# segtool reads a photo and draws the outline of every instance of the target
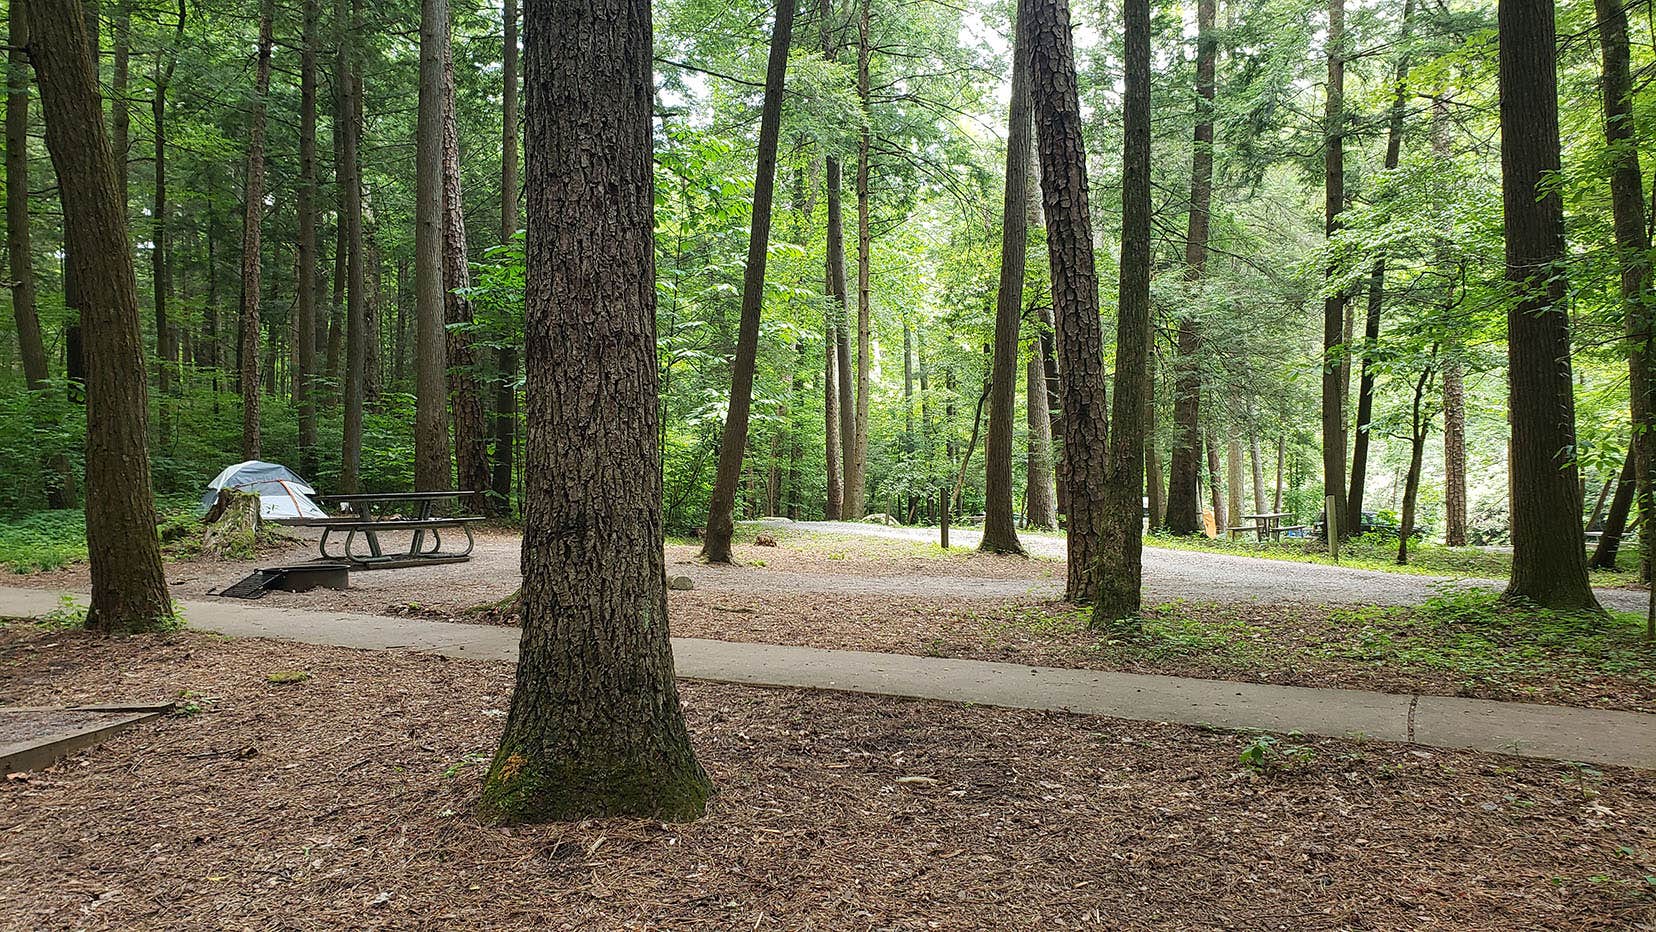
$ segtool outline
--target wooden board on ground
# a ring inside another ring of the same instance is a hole
[[[71,707],[0,707],[0,775],[45,768],[71,753],[105,741],[120,731],[133,725],[159,716],[173,707],[171,703]]]

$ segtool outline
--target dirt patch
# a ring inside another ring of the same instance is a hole
[[[615,821],[504,830],[482,827],[468,814],[512,684],[509,665],[185,635],[115,641],[46,635],[14,627],[0,631],[0,693],[7,701],[70,702],[103,691],[116,674],[135,692],[184,696],[191,713],[144,725],[51,770],[0,788],[0,893],[3,928],[468,927],[773,929],[1044,929],[1098,922],[1113,928],[1627,928],[1656,917],[1656,786],[1651,775],[1374,744],[1283,740],[1263,751],[1263,774],[1241,772],[1249,736],[1079,717],[799,691],[685,684],[686,709],[700,755],[721,789],[706,819],[687,826]],[[271,686],[270,670],[309,671],[300,684]]]

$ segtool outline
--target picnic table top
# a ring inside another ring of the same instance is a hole
[[[1294,513],[1280,513],[1245,514],[1241,517],[1249,519],[1276,518],[1291,517]]]
[[[333,503],[438,500],[465,497],[476,493],[469,491],[417,491],[411,492],[361,493],[320,495],[314,498],[317,502]]]

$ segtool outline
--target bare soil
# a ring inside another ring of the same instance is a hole
[[[428,928],[697,929],[1237,929],[1648,929],[1656,913],[1656,776],[1381,744],[1281,739],[1258,774],[1243,771],[1238,755],[1253,738],[1215,731],[816,692],[684,683],[686,711],[700,756],[722,791],[703,820],[686,826],[613,820],[505,830],[480,825],[469,812],[511,688],[511,666],[404,653],[372,653],[188,634],[109,641],[15,624],[0,628],[0,702],[36,704],[180,698],[187,713],[140,726],[52,768],[0,786],[0,929]],[[308,672],[297,682],[272,683],[271,673]]]

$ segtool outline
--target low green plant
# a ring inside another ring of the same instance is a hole
[[[39,625],[54,630],[73,630],[85,628],[89,608],[76,600],[74,596],[66,593],[59,596],[58,607],[48,612],[39,619]]]
[[[1257,775],[1263,775],[1274,770],[1297,769],[1308,765],[1316,759],[1316,750],[1308,745],[1287,743],[1278,737],[1266,734],[1256,734],[1239,752],[1239,761],[1245,771]],[[1296,734],[1290,734],[1290,738],[1300,737]]]

